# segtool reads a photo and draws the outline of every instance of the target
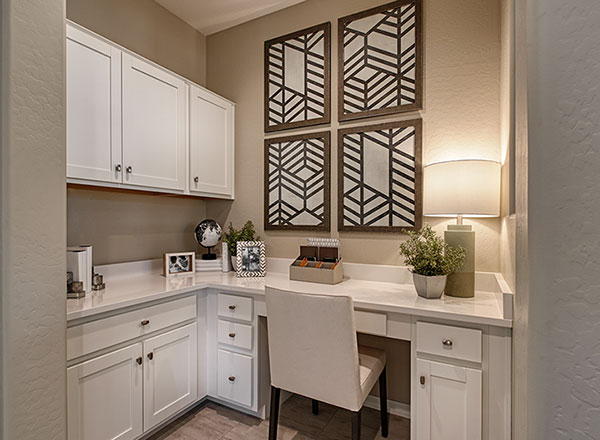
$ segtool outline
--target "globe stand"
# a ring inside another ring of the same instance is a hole
[[[217,256],[216,254],[212,253],[211,252],[211,247],[208,247],[208,253],[202,254],[201,260],[216,260]]]

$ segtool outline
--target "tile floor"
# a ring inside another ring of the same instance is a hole
[[[269,422],[238,412],[214,403],[211,402],[201,405],[175,421],[153,436],[148,440],[267,440]],[[278,432],[278,440],[332,440],[351,439],[351,416],[349,412],[321,403],[319,407],[319,414],[315,417],[311,411],[311,400],[295,395],[282,404],[280,412],[280,422]],[[370,440],[381,439],[379,411],[364,407],[362,415],[362,440]],[[388,440],[410,440],[410,421],[391,414]]]

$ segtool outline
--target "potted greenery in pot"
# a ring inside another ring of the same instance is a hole
[[[227,244],[232,266],[235,271],[237,254],[237,242],[242,241],[259,241],[261,237],[256,234],[252,220],[248,220],[240,230],[234,229],[231,222],[226,233],[224,233],[222,239]]]
[[[400,252],[405,258],[405,263],[412,267],[413,281],[419,296],[430,299],[440,298],[446,286],[447,275],[461,268],[465,260],[466,250],[461,247],[452,247],[447,244],[434,232],[429,224],[425,224],[418,232],[408,231],[409,239],[400,245]]]

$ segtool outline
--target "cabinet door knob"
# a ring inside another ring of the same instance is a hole
[[[132,172],[132,166],[128,166],[126,169],[126,172],[129,174],[133,173]]]
[[[231,382],[234,382],[236,378],[234,377],[236,376],[229,376],[228,380]]]
[[[425,385],[425,376],[420,376],[420,383],[421,385]]]
[[[195,176],[197,177],[193,177],[195,178],[193,179],[195,183],[198,183],[199,181],[199,177]]]
[[[143,358],[142,357],[138,357],[136,360],[137,364],[140,365],[142,364],[143,360]]]
[[[234,310],[236,309],[236,305],[230,305],[228,306],[229,310],[235,311]]]
[[[121,164],[117,164],[116,166],[115,164],[115,171],[117,172],[121,172],[122,168]]]
[[[443,339],[442,342],[443,346],[448,347],[452,347],[453,345],[453,341],[450,339]]]
[[[153,354],[151,351],[147,356],[149,360],[152,360],[153,358]]]
[[[146,319],[147,320],[142,320],[141,323],[142,326],[145,326],[149,324],[150,322],[150,321]]]
[[[236,334],[237,333],[232,333],[234,332],[230,333],[229,332],[229,337],[231,338],[235,338]]]

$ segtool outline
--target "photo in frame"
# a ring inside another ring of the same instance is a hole
[[[338,231],[375,232],[397,232],[420,229],[422,220],[422,123],[420,119],[343,129],[338,130]]]
[[[178,253],[165,253],[163,257],[164,275],[168,277],[174,275],[195,273],[195,252],[180,252]]]
[[[279,230],[330,231],[330,131],[300,135],[265,139],[264,163],[264,230]]]
[[[266,260],[265,243],[261,241],[240,241],[236,243],[237,250],[236,273],[238,277],[264,277],[266,273]]]
[[[338,119],[341,121],[418,110],[422,108],[423,81],[422,10],[421,0],[400,0],[338,19]]]
[[[328,22],[266,41],[264,45],[264,131],[269,132],[328,123],[330,122],[330,42],[331,24]]]

